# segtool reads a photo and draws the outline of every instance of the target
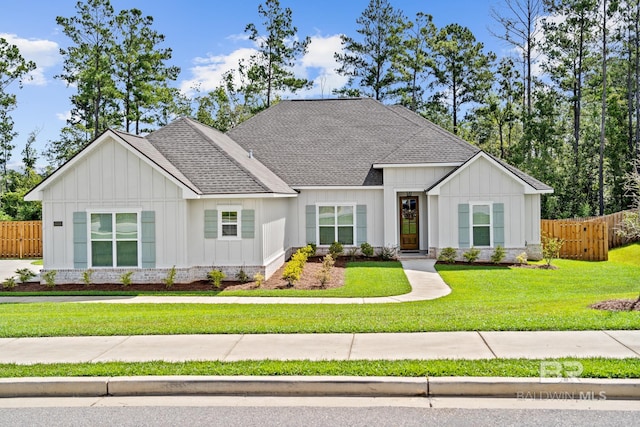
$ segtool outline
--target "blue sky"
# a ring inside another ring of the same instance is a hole
[[[71,108],[69,97],[75,92],[62,81],[54,78],[61,70],[63,60],[58,49],[68,46],[69,41],[56,24],[56,16],[70,17],[75,14],[76,0],[23,0],[4,3],[0,17],[0,36],[19,47],[24,57],[37,63],[38,68],[21,90],[14,84],[8,89],[18,95],[18,108],[11,113],[18,135],[13,141],[16,146],[10,164],[18,168],[21,163],[21,153],[29,133],[36,128],[41,129],[35,148],[41,153],[49,140],[55,139],[63,126]],[[154,28],[166,36],[164,46],[173,49],[171,64],[182,68],[176,85],[188,92],[197,83],[204,89],[211,89],[217,85],[218,77],[253,47],[245,37],[244,29],[247,23],[261,23],[256,9],[262,0],[172,0],[111,0],[116,12],[124,9],[137,8],[154,18]],[[298,66],[298,72],[316,80],[315,87],[298,97],[326,97],[344,81],[334,73],[333,52],[340,48],[339,34],[356,35],[356,21],[370,0],[324,0],[319,2],[303,0],[280,0],[281,5],[292,9],[299,36],[310,36],[312,40],[308,53]],[[454,22],[469,27],[480,42],[501,56],[505,47],[491,35],[488,28],[497,28],[490,15],[491,7],[500,8],[501,0],[391,0],[392,5],[411,17],[420,11],[433,15],[435,24],[439,28]],[[41,157],[37,165],[44,166],[47,161]]]

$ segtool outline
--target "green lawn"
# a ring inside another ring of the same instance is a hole
[[[328,289],[306,290],[285,289],[275,290],[256,289],[250,290],[239,290],[205,291],[177,291],[169,289],[160,292],[154,291],[132,291],[125,288],[117,291],[101,291],[98,286],[90,286],[81,291],[65,291],[45,290],[38,292],[4,292],[0,294],[0,303],[2,295],[9,296],[71,296],[75,295],[96,296],[133,296],[137,295],[188,296],[240,296],[263,297],[379,297],[405,294],[411,291],[411,287],[399,261],[358,261],[356,262],[348,262],[345,271],[345,285],[339,288]]]
[[[478,376],[517,377],[539,377],[541,360],[519,359],[488,359],[484,360],[424,360],[332,361],[275,361],[271,360],[231,362],[185,362],[175,363],[156,361],[137,363],[108,362],[102,363],[17,365],[13,364],[0,364],[0,378],[25,377],[127,376],[176,375],[228,375],[281,376],[285,375],[354,376],[398,376],[407,377]],[[586,359],[554,359],[554,361],[576,361],[581,363],[583,367],[582,378],[640,378],[640,358],[618,359],[588,358]]]
[[[569,330],[640,329],[640,312],[607,312],[590,309],[589,305],[598,301],[614,298],[635,298],[640,290],[640,243],[611,251],[609,262],[555,261],[557,270],[467,266],[438,266],[442,276],[454,290],[449,296],[431,301],[389,304],[309,305],[294,305],[121,304],[38,303],[20,304],[0,304],[0,337],[41,336],[174,334],[205,333],[322,333],[452,331],[477,330]]]
[[[247,291],[221,291],[218,296],[256,296],[279,297],[376,297],[406,294],[412,290],[399,261],[360,261],[358,262],[349,262],[345,270],[345,283],[343,287],[323,290],[296,290],[292,289],[270,290],[259,289]]]

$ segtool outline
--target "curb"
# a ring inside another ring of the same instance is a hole
[[[276,396],[312,396],[415,397],[493,397],[543,400],[562,399],[591,400],[620,399],[640,400],[640,379],[574,379],[569,382],[555,379],[487,377],[442,377],[420,378],[388,377],[346,377],[296,376],[274,377],[238,376],[152,376],[148,377],[104,377],[0,378],[0,398],[15,397],[67,397],[209,395]]]

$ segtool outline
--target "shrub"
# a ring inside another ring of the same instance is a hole
[[[354,261],[356,259],[358,248],[356,247],[352,247],[348,249],[347,254],[347,255],[351,261]]]
[[[344,249],[342,243],[335,241],[329,246],[329,252],[332,256],[335,259],[343,253]]]
[[[393,245],[386,245],[380,249],[379,255],[381,259],[386,261],[393,260],[396,258],[397,251],[397,247]]]
[[[255,283],[255,287],[257,288],[261,287],[265,279],[264,275],[258,272],[253,277],[253,279]]]
[[[450,263],[454,263],[456,259],[457,255],[457,250],[451,247],[445,247],[447,248],[443,248],[438,256],[437,260],[443,262]]]
[[[2,283],[2,287],[6,289],[12,289],[16,287],[16,281],[15,277],[12,276],[7,278]]]
[[[128,271],[120,275],[120,281],[124,287],[129,286],[132,282],[132,276],[134,272],[132,271]]]
[[[166,288],[170,288],[175,284],[176,270],[175,265],[168,271],[167,275],[162,281],[165,285]]]
[[[490,258],[493,263],[496,264],[500,263],[505,257],[506,256],[506,252],[504,248],[502,246],[498,245],[495,249],[493,253]]]
[[[472,247],[467,251],[463,253],[463,256],[468,263],[472,263],[475,262],[478,258],[480,254],[480,250],[476,248]]]
[[[323,288],[325,284],[331,280],[331,271],[334,265],[335,265],[335,261],[331,254],[327,254],[323,259],[322,266],[321,270],[317,272],[317,278],[320,282],[320,283]]]
[[[282,277],[288,282],[289,286],[293,286],[295,282],[296,282],[300,279],[302,272],[302,268],[299,263],[293,261],[293,259],[285,266]]]
[[[28,268],[24,268],[20,269],[17,269],[15,272],[19,277],[20,282],[23,283],[27,282],[30,279],[36,276],[36,275],[33,271]]]
[[[308,245],[300,249],[301,252],[305,254],[307,258],[311,257],[315,255],[316,251],[315,245],[308,244]]]
[[[542,237],[542,254],[545,261],[548,269],[551,265],[552,261],[557,258],[559,258],[559,253],[565,241],[562,239],[550,237],[546,235]]]
[[[304,265],[306,264],[308,258],[308,254],[311,253],[311,246],[307,246],[296,251],[293,255],[290,260],[285,267],[283,273],[282,277],[288,282],[289,286],[291,286],[300,279]]]
[[[87,269],[89,270],[85,270],[82,274],[82,279],[85,286],[90,286],[92,283],[92,274],[95,272],[91,269]]]
[[[43,280],[44,279],[46,287],[51,288],[55,287],[55,279],[57,272],[56,270],[50,270],[43,274],[42,275]]]
[[[222,286],[221,285],[222,280],[226,277],[225,273],[218,269],[214,269],[208,273],[208,277],[214,288],[218,289]]]
[[[517,263],[520,264],[527,264],[528,260],[527,254],[526,252],[522,252],[515,258]]]
[[[241,283],[246,283],[250,281],[250,278],[246,272],[245,272],[243,267],[241,267],[235,276],[237,280]]]
[[[364,257],[372,257],[374,254],[374,250],[373,246],[366,242],[365,242],[360,245],[360,249]]]
[[[317,249],[317,245],[314,243],[308,243],[307,246],[310,247],[310,252],[309,256],[314,256],[316,253]]]

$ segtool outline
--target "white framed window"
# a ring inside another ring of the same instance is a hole
[[[317,204],[317,233],[319,246],[327,246],[336,241],[341,243],[346,246],[351,246],[355,245],[356,231],[356,204]]]
[[[493,228],[492,203],[484,203],[476,202],[474,203],[470,203],[470,215],[471,237],[471,246],[476,247],[493,247]]]
[[[218,235],[220,239],[235,240],[241,238],[241,214],[242,206],[218,206]]]
[[[90,267],[139,267],[141,250],[140,245],[140,212],[116,212],[101,211],[97,212],[89,212],[89,232],[90,240],[89,251]]]

